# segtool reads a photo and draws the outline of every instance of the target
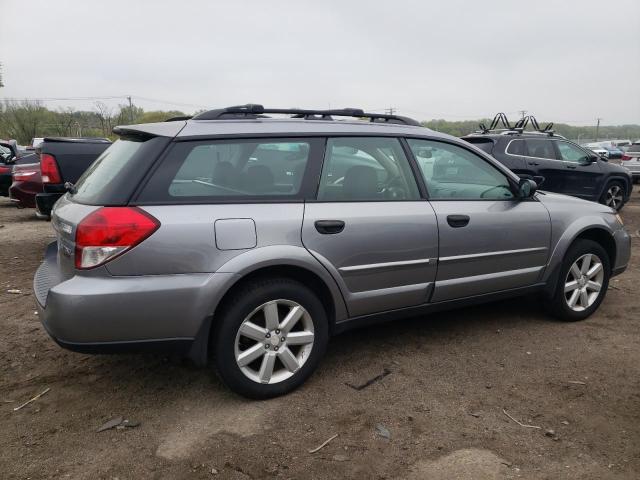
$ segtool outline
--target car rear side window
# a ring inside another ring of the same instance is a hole
[[[545,159],[557,159],[555,151],[553,145],[551,141],[547,139],[530,139],[532,138],[526,140],[527,152],[527,156]]]
[[[108,189],[114,182],[115,177],[119,175],[130,161],[143,145],[144,141],[140,139],[117,140],[117,141],[107,148],[91,165],[83,174],[75,185],[75,192],[72,199],[79,202],[91,204],[96,202],[106,189]]]
[[[153,203],[194,201],[198,202],[217,201],[224,199],[261,199],[274,198],[291,199],[300,197],[302,183],[314,141],[307,139],[268,139],[216,140],[190,142],[179,142],[174,144],[140,195],[139,200]]]
[[[517,140],[512,140],[507,147],[506,152],[507,154],[516,155],[525,155],[525,145],[524,140],[519,140],[515,139]]]
[[[487,138],[483,138],[479,137],[479,138],[470,137],[463,139],[489,154],[492,154],[495,143],[491,139]]]
[[[329,138],[327,144],[318,195],[318,201],[389,201],[416,200],[420,198],[416,182],[399,140],[395,138],[363,137],[347,137],[343,138]]]

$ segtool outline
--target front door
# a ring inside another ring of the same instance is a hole
[[[591,200],[596,200],[601,187],[600,183],[602,177],[599,164],[589,160],[591,155],[577,146],[562,140],[558,140],[554,142],[557,147],[558,153],[563,162],[566,177],[565,186],[563,193]]]
[[[306,203],[302,232],[303,244],[331,273],[340,287],[351,317],[422,304],[427,302],[435,281],[438,243],[438,229],[434,211],[427,201],[421,199],[411,168],[398,139],[371,137],[343,137],[328,139],[317,200]]]
[[[430,201],[436,214],[439,233],[439,255],[436,282],[431,302],[437,302],[479,295],[533,285],[539,282],[549,256],[550,234],[550,219],[546,208],[535,199],[516,199],[505,173],[477,154],[460,146],[438,141],[409,139],[408,143],[413,152],[429,150],[433,161],[429,163],[418,161],[428,192]]]
[[[555,149],[553,143],[548,137],[543,138],[528,138],[524,141],[526,145],[525,158],[528,167],[537,172],[535,175],[541,176],[545,179],[540,187],[543,190],[562,193],[565,189],[566,175],[566,169],[562,161],[560,161]]]

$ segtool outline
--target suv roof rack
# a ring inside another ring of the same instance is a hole
[[[402,116],[374,113],[365,112],[361,109],[353,108],[321,110],[307,109],[283,109],[267,108],[258,104],[248,104],[218,109],[210,110],[196,115],[190,118],[197,120],[215,120],[269,118],[267,114],[287,114],[296,119],[332,121],[334,116],[338,116],[364,118],[368,118],[370,122],[375,122],[401,124],[415,126],[422,126],[419,122],[411,118]]]
[[[526,126],[530,123],[536,133],[545,134],[550,136],[554,136],[553,123],[549,123],[541,130],[536,118],[531,114],[520,119],[512,126],[504,113],[500,112],[495,115],[488,129],[482,122],[479,125],[480,130],[474,133],[483,134],[491,133],[514,134],[523,134]],[[500,122],[506,128],[500,129],[496,128]]]

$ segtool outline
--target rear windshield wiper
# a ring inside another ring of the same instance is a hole
[[[70,182],[65,182],[64,185],[65,190],[71,194],[72,195],[76,193],[78,193],[74,184]]]

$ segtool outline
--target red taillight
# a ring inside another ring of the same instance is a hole
[[[130,249],[147,238],[159,228],[160,222],[148,213],[136,207],[103,207],[91,213],[78,224],[76,231],[75,265],[79,269],[88,269],[103,264]]]
[[[625,154],[623,154],[623,157],[622,155],[621,160],[625,161],[632,160],[632,157]]]
[[[40,165],[42,181],[44,183],[58,184],[63,182],[62,181],[60,174],[57,163],[54,156],[49,154],[43,153],[40,157]]]
[[[7,174],[11,172],[11,168],[7,166],[0,166],[0,174]]]

